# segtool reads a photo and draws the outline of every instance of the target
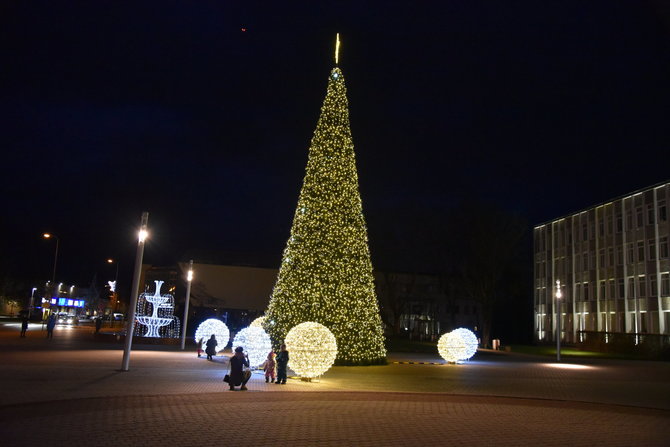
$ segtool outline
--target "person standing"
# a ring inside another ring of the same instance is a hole
[[[95,332],[96,334],[99,333],[102,325],[102,316],[98,316],[95,321]]]
[[[230,359],[230,371],[229,386],[231,391],[235,390],[235,386],[240,386],[241,384],[240,390],[247,390],[246,384],[251,377],[251,373],[249,369],[249,361],[248,357],[244,352],[243,347],[240,346],[235,349],[235,354]]]
[[[207,341],[206,345],[206,349],[205,351],[207,355],[207,360],[212,360],[212,356],[217,354],[216,353],[216,348],[218,345],[218,343],[215,337],[215,334],[212,334],[209,340]]]
[[[287,366],[289,359],[289,353],[286,348],[286,344],[282,344],[280,348],[280,352],[276,357],[277,373],[276,384],[286,384],[287,376]]]
[[[197,342],[197,357],[200,358],[202,354],[202,348],[204,337],[201,337]]]
[[[47,332],[47,339],[52,339],[53,337],[53,333],[56,323],[56,316],[53,314],[51,314],[48,319],[47,322],[46,326]]]
[[[275,380],[275,366],[276,368],[275,353],[272,351],[270,351],[265,362],[264,361],[263,369],[265,373],[265,382],[273,383]]]
[[[27,315],[24,315],[22,318],[21,331],[20,337],[23,338],[27,337],[26,336],[26,332],[28,327],[28,323],[29,321]]]

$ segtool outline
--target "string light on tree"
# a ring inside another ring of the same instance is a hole
[[[304,322],[292,328],[286,336],[285,343],[290,354],[289,368],[301,377],[306,378],[314,378],[323,375],[333,364],[336,358],[338,350],[336,339],[332,332],[322,325],[315,322]]]
[[[198,326],[195,335],[195,340],[197,344],[200,340],[201,345],[201,349],[205,350],[205,344],[210,338],[212,334],[214,334],[218,344],[215,350],[217,353],[226,347],[230,338],[230,332],[225,323],[217,319],[207,319]]]
[[[265,316],[262,316],[257,318],[251,322],[250,327],[258,327],[264,329],[266,318]]]
[[[438,353],[448,362],[455,363],[470,359],[476,352],[478,344],[477,338],[473,332],[464,328],[459,328],[442,335],[438,341]]]
[[[233,341],[233,349],[238,346],[242,346],[247,354],[249,359],[250,367],[256,367],[262,363],[263,363],[272,349],[270,337],[262,328],[256,327],[247,327],[237,333]]]
[[[336,337],[338,349],[337,364],[373,364],[384,363],[386,354],[382,327],[373,279],[367,232],[359,190],[354,148],[350,127],[345,82],[341,69],[335,66],[330,73],[326,95],[311,143],[304,181],[299,197],[290,234],[266,316],[269,322],[266,326],[276,348],[287,335],[289,329],[305,321],[313,321],[325,325]]]

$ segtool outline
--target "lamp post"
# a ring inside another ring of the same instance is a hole
[[[185,304],[183,324],[183,331],[181,339],[181,350],[185,350],[185,339],[186,335],[188,314],[190,299],[190,295],[191,287],[193,276],[193,260],[190,260],[187,275],[187,286],[185,300]]]
[[[52,276],[52,285],[55,286],[55,279],[59,247],[59,237],[51,233],[44,233],[42,238],[49,239],[55,239],[56,241],[54,260]]]
[[[556,347],[557,362],[561,362],[560,353],[561,329],[561,321],[560,304],[560,300],[562,296],[561,288],[561,284],[560,280],[556,280],[556,291],[555,295],[556,299],[557,319],[556,330],[556,337],[557,349]]]
[[[113,327],[114,323],[114,314],[117,309],[118,311],[118,295],[116,291],[118,289],[117,286],[119,267],[119,262],[111,258],[108,258],[107,261],[108,264],[116,264],[116,270],[114,282],[109,284],[110,285],[110,289],[112,293],[112,298],[114,301],[112,308],[111,306],[112,314],[110,317],[110,327]]]
[[[32,310],[34,306],[34,295],[37,288],[33,287],[35,288],[32,288],[31,295],[28,312],[28,319],[30,320],[32,312]]]
[[[134,328],[136,310],[138,295],[139,283],[141,272],[145,241],[148,235],[147,229],[148,217],[148,212],[143,212],[141,219],[141,224],[138,239],[133,280],[131,288],[131,298],[127,324],[123,358],[122,363],[121,371],[128,371]]]

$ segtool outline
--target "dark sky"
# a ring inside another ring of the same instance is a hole
[[[202,250],[261,253],[279,261],[289,230],[305,168],[308,148],[326,90],[336,31],[342,34],[341,64],[347,84],[361,191],[375,257],[375,234],[385,234],[391,225],[409,241],[421,230],[422,219],[441,216],[465,197],[487,199],[535,224],[670,178],[668,163],[670,84],[670,8],[662,1],[565,1],[473,2],[453,0],[431,2],[203,1],[93,1],[75,2],[5,2],[0,17],[3,79],[0,83],[2,162],[2,269],[10,275],[49,279],[53,262],[53,244],[40,238],[45,230],[60,235],[58,281],[86,285],[94,273],[111,274],[103,259],[119,257],[123,276],[131,273],[140,213],[148,210],[151,236],[144,261],[164,264]]]

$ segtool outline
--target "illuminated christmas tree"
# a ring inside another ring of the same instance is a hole
[[[337,346],[336,364],[371,364],[384,363],[386,354],[381,320],[373,280],[365,220],[363,215],[349,119],[345,84],[341,69],[335,67],[330,74],[326,96],[318,123],[311,142],[305,176],[287,245],[267,313],[265,327],[276,345],[282,342],[290,329],[303,322],[312,321],[324,325],[335,335]]]

